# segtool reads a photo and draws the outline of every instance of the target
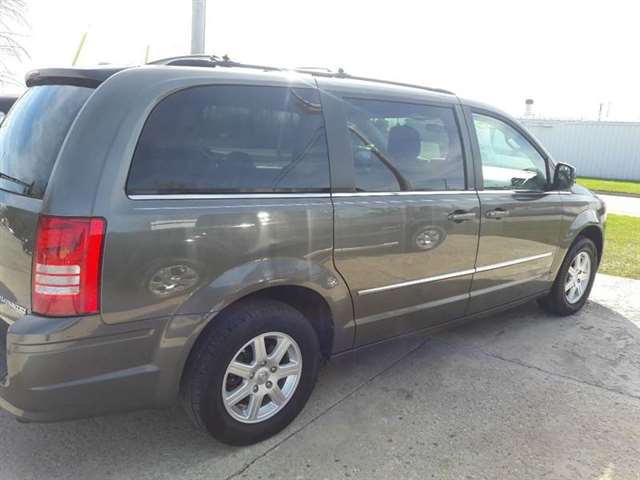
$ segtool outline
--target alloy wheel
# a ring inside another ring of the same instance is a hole
[[[256,336],[244,345],[235,355],[225,371],[222,387],[222,398],[226,411],[235,419],[243,423],[258,423],[270,418],[281,411],[296,391],[302,372],[302,357],[300,348],[294,339],[282,332],[270,332]]]
[[[591,259],[589,255],[586,251],[581,251],[575,256],[570,265],[567,274],[564,287],[565,297],[570,304],[575,304],[582,298],[589,284],[591,275]]]

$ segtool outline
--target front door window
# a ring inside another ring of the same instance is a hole
[[[512,127],[496,118],[474,113],[473,118],[479,146],[482,165],[483,184],[484,190],[521,190],[544,191],[547,185],[547,170],[545,160],[524,136]]]

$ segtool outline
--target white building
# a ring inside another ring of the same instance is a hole
[[[640,122],[583,121],[551,120],[528,118],[522,118],[521,121],[527,128],[549,151],[555,160],[571,164],[576,167],[579,176],[593,177],[609,179],[640,180]]]

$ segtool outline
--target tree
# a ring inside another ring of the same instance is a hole
[[[24,35],[19,30],[27,26],[26,17],[26,0],[0,0],[0,86],[8,83],[19,84],[11,72],[11,61],[19,62],[28,57],[28,54],[23,44]]]

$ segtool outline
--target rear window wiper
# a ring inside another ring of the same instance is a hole
[[[9,181],[16,184],[21,185],[24,189],[23,193],[28,195],[29,194],[30,194],[34,185],[34,182],[28,183],[21,180],[15,177],[10,176],[1,172],[0,173],[0,179]]]

